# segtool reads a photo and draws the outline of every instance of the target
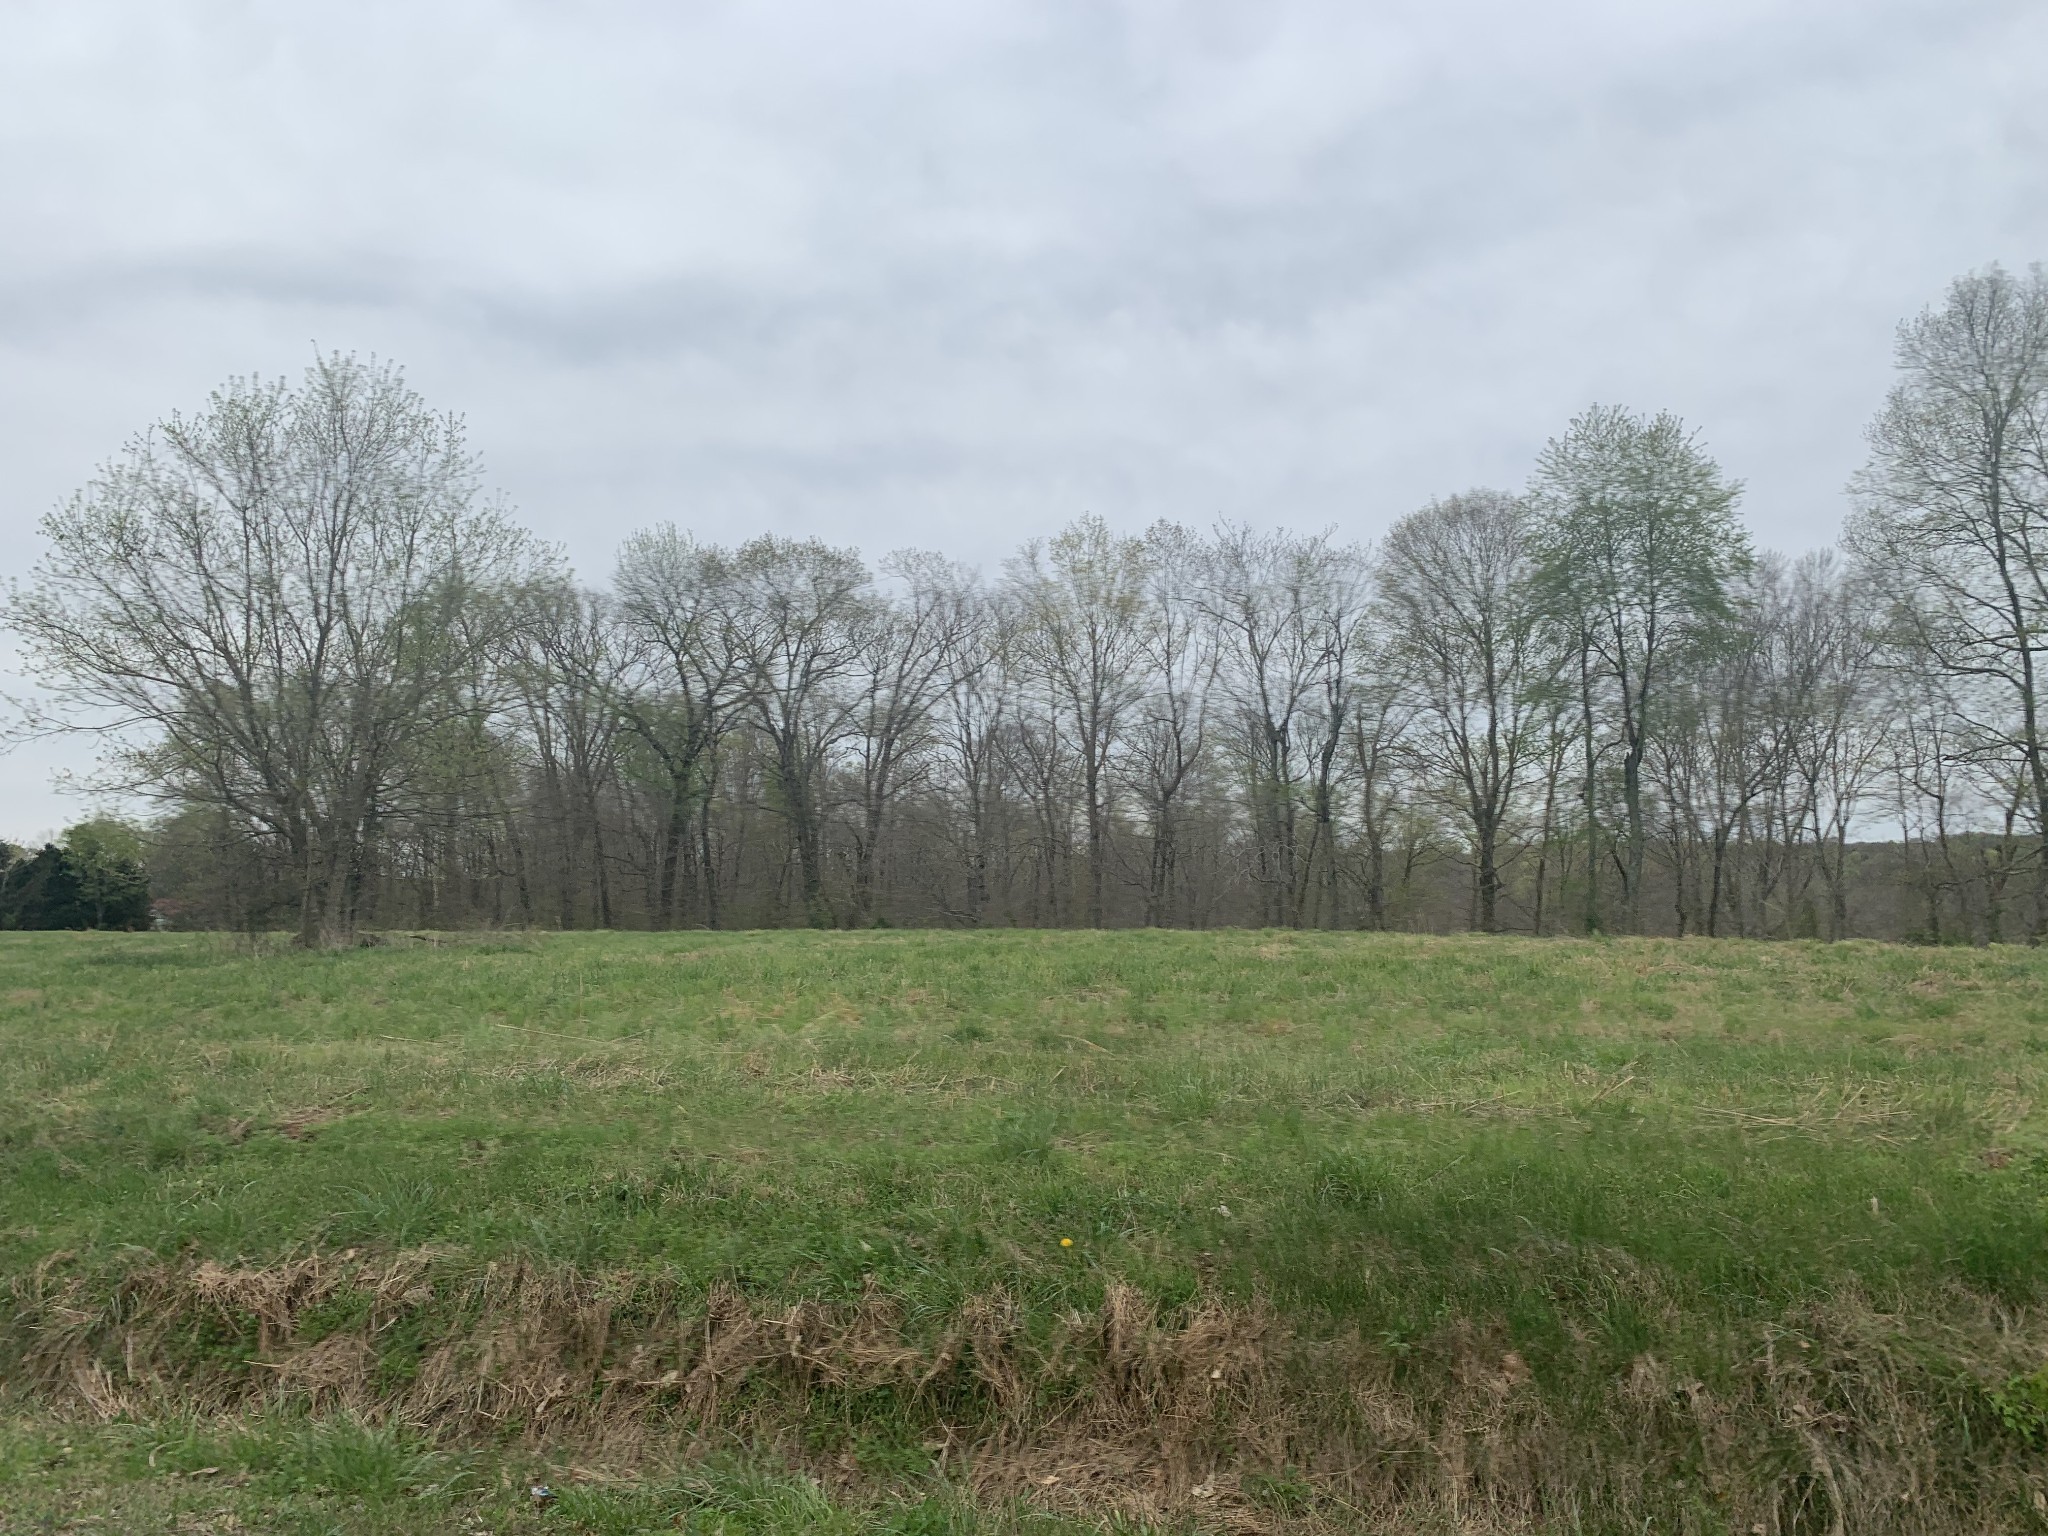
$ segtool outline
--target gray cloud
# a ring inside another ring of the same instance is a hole
[[[1087,508],[1123,524],[1222,515],[1371,534],[1432,493],[1522,479],[1541,441],[1592,399],[1681,411],[1750,488],[1746,511],[1762,542],[1799,548],[1832,538],[1865,421],[1886,388],[1891,327],[1964,268],[2048,256],[2047,9],[2029,0],[1560,0],[1556,3],[1023,3],[325,6],[15,3],[0,14],[0,517],[9,575],[33,558],[33,522],[136,430],[235,373],[296,371],[319,344],[401,358],[431,400],[465,411],[497,485],[593,575],[626,530],[666,516],[727,536],[771,527],[865,545],[933,544],[982,563]],[[0,761],[0,826],[41,827],[70,813],[44,787],[68,749]]]

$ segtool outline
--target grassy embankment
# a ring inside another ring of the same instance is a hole
[[[2048,1528],[2047,1393],[2027,1384],[2048,1349],[2048,955],[1887,948],[1260,934],[996,934],[478,937],[328,955],[243,955],[210,936],[4,936],[0,959],[0,1527],[320,1530],[1038,1530],[1121,1517],[1165,1526],[1964,1531]]]

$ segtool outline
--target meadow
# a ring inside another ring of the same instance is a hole
[[[1081,1530],[2014,1531],[2048,1529],[2048,958],[2030,950],[1646,940],[1576,941],[1238,932],[403,935],[352,952],[306,953],[203,935],[0,935],[0,1530],[1073,1532]]]

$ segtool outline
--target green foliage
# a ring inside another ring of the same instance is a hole
[[[1249,1472],[1242,1480],[1243,1490],[1253,1503],[1264,1509],[1283,1515],[1297,1516],[1306,1514],[1313,1507],[1314,1493],[1312,1485],[1295,1469],[1290,1467],[1275,1473]]]
[[[1989,1402],[1995,1416],[2006,1429],[2030,1446],[2040,1446],[2048,1442],[2048,1365],[2030,1374],[2017,1375],[1989,1393]]]
[[[1662,647],[1703,641],[1732,617],[1729,585],[1754,559],[1734,511],[1742,486],[1727,479],[1698,443],[1697,434],[1668,412],[1645,418],[1619,408],[1595,406],[1582,414],[1540,454],[1533,494],[1544,515],[1538,534],[1542,583],[1561,618],[1585,622],[1606,663],[1624,672],[1622,685]]]
[[[27,930],[84,929],[138,930],[151,925],[149,880],[143,864],[140,834],[127,824],[111,818],[97,818],[68,828],[59,845],[47,845],[33,856],[0,843],[0,929]]]
[[[601,1475],[510,1448],[480,1454],[436,1448],[404,1430],[343,1417],[321,1420],[277,1414],[229,1430],[207,1420],[46,1427],[19,1417],[0,1417],[0,1530],[257,1531],[291,1536],[414,1536],[490,1532],[500,1536],[672,1536],[677,1530],[700,1536],[1078,1536],[1103,1529],[940,1489],[876,1501],[835,1500],[809,1477],[723,1458],[631,1480]],[[1109,1530],[1148,1536],[1149,1527],[1113,1522]]]
[[[343,1417],[281,1426],[264,1426],[258,1433],[234,1436],[231,1457],[279,1492],[332,1494],[358,1499],[388,1501],[448,1491],[462,1482],[460,1469],[401,1426],[373,1424]]]

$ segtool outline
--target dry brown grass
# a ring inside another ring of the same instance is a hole
[[[1675,1479],[1724,1531],[1942,1533],[2023,1528],[2048,1505],[2048,1466],[2012,1443],[1960,1444],[1954,1427],[1967,1413],[1894,1318],[1856,1300],[1807,1308],[1762,1327],[1742,1368],[1718,1384],[1683,1376],[1647,1354],[1567,1415],[1497,1330],[1452,1325],[1400,1355],[1357,1336],[1303,1339],[1266,1307],[1207,1296],[1165,1314],[1131,1286],[1110,1283],[1098,1308],[1032,1324],[1002,1290],[970,1297],[949,1317],[914,1327],[896,1299],[872,1289],[853,1303],[763,1306],[729,1285],[689,1298],[644,1273],[589,1274],[517,1261],[474,1267],[431,1249],[372,1256],[345,1249],[261,1267],[152,1263],[115,1276],[73,1273],[60,1258],[15,1283],[6,1342],[8,1373],[44,1411],[103,1420],[195,1412],[228,1416],[286,1407],[400,1421],[453,1444],[503,1440],[575,1446],[619,1468],[726,1443],[777,1447],[834,1486],[858,1490],[862,1478],[849,1459],[819,1458],[799,1431],[825,1405],[888,1392],[919,1422],[943,1470],[990,1495],[1020,1493],[1067,1512],[1190,1517],[1222,1530],[1390,1529],[1531,1530],[1579,1521],[1596,1526],[1669,1506]],[[1988,1380],[2048,1355],[2048,1325],[1957,1291],[1947,1321],[1949,1353],[1981,1361]],[[389,1367],[385,1342],[402,1322],[426,1343],[409,1371]],[[1302,1493],[1296,1504],[1272,1497],[1275,1474]]]

